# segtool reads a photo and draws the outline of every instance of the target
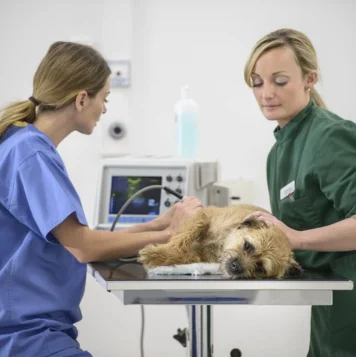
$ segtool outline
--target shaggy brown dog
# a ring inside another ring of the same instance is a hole
[[[293,275],[301,273],[301,268],[295,260],[287,237],[277,226],[269,225],[262,221],[252,218],[244,221],[245,217],[256,211],[266,211],[259,207],[241,204],[222,208],[211,206],[202,209],[190,219],[186,223],[180,233],[172,238],[168,243],[160,245],[149,245],[141,250],[139,260],[146,268],[184,264],[207,262],[220,263],[220,270],[224,276],[234,278],[281,278],[288,275]]]

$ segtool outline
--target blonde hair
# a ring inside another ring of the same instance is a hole
[[[39,104],[38,112],[53,111],[64,107],[75,101],[76,97],[80,91],[86,91],[89,97],[95,97],[98,92],[104,87],[107,79],[111,72],[109,66],[100,53],[93,48],[89,46],[71,42],[55,42],[50,47],[44,58],[42,60],[34,76],[33,83],[33,91],[32,98],[24,101],[14,103],[1,110],[0,115],[0,136],[2,136],[9,126],[18,121],[24,121],[28,123],[33,123],[36,118],[36,104]]]
[[[289,29],[280,29],[268,34],[258,41],[254,47],[245,66],[244,77],[246,84],[250,87],[252,86],[251,81],[251,76],[257,61],[265,52],[275,48],[284,47],[289,47],[293,51],[297,63],[301,69],[303,76],[305,76],[312,72],[316,72],[319,78],[319,71],[316,52],[311,42],[307,36],[297,30]],[[320,95],[314,87],[310,91],[310,96],[315,105],[326,109],[326,106]]]

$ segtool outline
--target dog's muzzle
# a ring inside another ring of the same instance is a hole
[[[244,271],[244,270],[239,260],[240,259],[232,259],[227,262],[226,263],[225,268],[227,272],[230,276],[236,276],[241,275]]]

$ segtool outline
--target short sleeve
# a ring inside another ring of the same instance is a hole
[[[57,243],[56,239],[49,233],[72,213],[75,213],[79,222],[85,226],[87,223],[79,197],[71,182],[63,165],[59,157],[49,155],[41,152],[37,152],[23,162],[18,169],[12,186],[9,206],[9,210],[13,216],[35,233],[50,242]]]
[[[334,207],[342,217],[349,218],[356,215],[356,126],[353,122],[345,121],[333,125],[320,140],[320,146],[314,162],[315,169],[314,173],[317,177],[321,189],[328,200],[332,202]]]

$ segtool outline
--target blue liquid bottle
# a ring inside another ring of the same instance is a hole
[[[185,159],[194,159],[198,156],[199,138],[199,110],[198,105],[190,98],[189,87],[184,85],[181,90],[181,99],[176,103],[175,108],[176,134],[176,156]]]

